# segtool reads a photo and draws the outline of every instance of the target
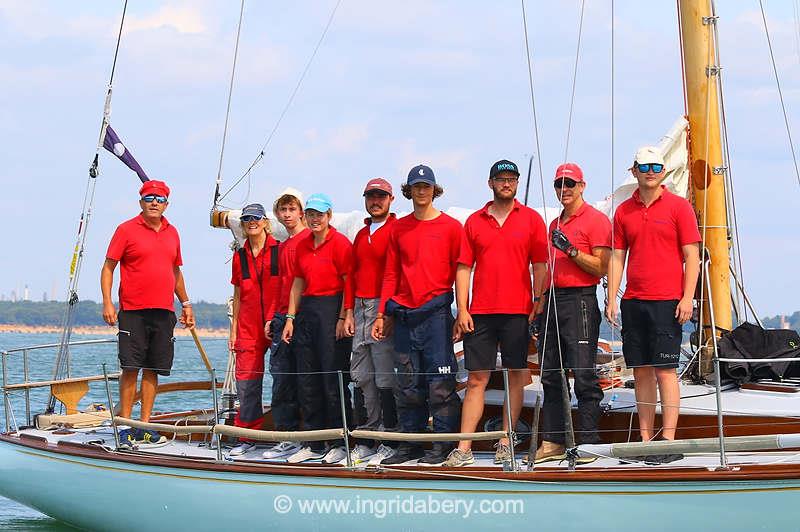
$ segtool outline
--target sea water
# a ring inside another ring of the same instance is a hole
[[[102,375],[104,363],[109,373],[118,371],[116,343],[99,344],[73,347],[70,353],[70,368],[72,377],[95,375]],[[72,529],[36,511],[23,506],[13,501],[0,497],[0,530],[52,531]],[[178,337],[175,346],[175,355],[172,373],[169,377],[160,377],[160,383],[172,382],[209,380],[209,374],[191,337]],[[209,391],[193,391],[158,395],[154,411],[176,411],[200,408],[212,408],[212,398]],[[28,351],[29,381],[51,380],[57,349],[48,348]],[[0,352],[27,346],[58,343],[61,335],[51,334],[0,333]],[[224,379],[227,362],[227,338],[200,338],[220,382]],[[7,355],[7,378],[9,384],[23,382],[24,369],[22,353],[18,352]],[[80,408],[86,408],[92,403],[108,404],[105,385],[102,380],[90,383],[88,393],[80,403]],[[10,397],[12,412],[8,422],[26,425],[25,397],[23,392],[19,391]],[[30,390],[31,416],[42,412],[46,407],[49,395],[49,387]],[[106,338],[113,339],[114,335],[103,336],[73,335],[73,341],[94,340]],[[265,401],[268,401],[271,387],[270,376],[265,377]],[[0,408],[0,430],[5,431],[6,421],[4,408]],[[116,382],[112,382],[112,393],[116,402],[118,389]]]

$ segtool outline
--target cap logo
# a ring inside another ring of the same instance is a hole
[[[500,171],[504,171],[508,170],[511,171],[515,171],[516,169],[514,165],[512,164],[505,163],[497,165],[497,170]]]
[[[424,176],[425,174],[425,172],[423,168],[420,168],[418,172],[420,176]]]

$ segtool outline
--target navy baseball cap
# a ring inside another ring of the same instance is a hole
[[[504,172],[508,172],[516,174],[519,177],[520,173],[517,166],[514,162],[507,160],[500,160],[493,164],[490,170],[489,177],[490,179],[495,177],[498,174]]]
[[[249,216],[253,216],[257,218],[262,219],[266,218],[266,212],[263,206],[257,203],[253,203],[246,206],[242,209],[241,217]]]
[[[425,165],[418,165],[411,169],[408,175],[407,182],[408,185],[413,185],[422,182],[432,185],[436,185],[436,182],[434,174],[431,168]]]

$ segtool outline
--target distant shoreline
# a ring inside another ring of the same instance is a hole
[[[60,333],[62,328],[55,326],[34,326],[15,324],[0,324],[0,333],[22,333],[27,334]],[[73,334],[86,335],[109,336],[117,335],[117,328],[106,326],[77,326],[73,328]],[[230,332],[226,329],[216,329],[196,328],[199,337],[227,337]],[[175,327],[175,336],[190,336],[190,331],[179,325]]]

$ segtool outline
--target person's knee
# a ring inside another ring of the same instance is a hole
[[[490,379],[490,372],[486,371],[470,371],[468,376],[467,385],[468,391],[480,391],[484,390],[487,386]]]

